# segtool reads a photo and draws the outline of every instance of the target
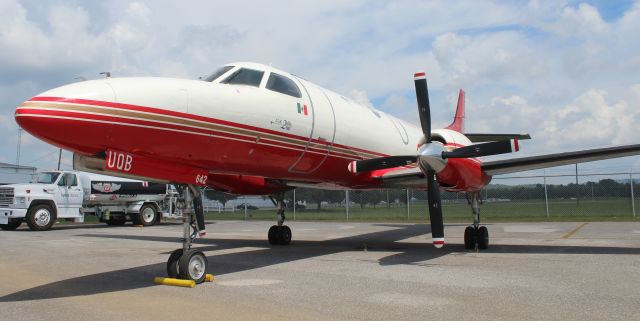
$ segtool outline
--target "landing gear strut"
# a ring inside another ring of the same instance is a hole
[[[183,228],[182,248],[172,252],[167,262],[167,273],[170,278],[178,278],[188,280],[193,280],[197,283],[203,283],[206,277],[207,261],[206,257],[201,251],[191,248],[192,244],[198,236],[202,236],[206,235],[204,223],[204,215],[201,194],[199,188],[194,185],[188,185],[186,186],[175,186],[180,196],[177,202],[177,210],[182,212]],[[196,220],[194,221],[194,215]]]
[[[277,225],[271,226],[268,232],[268,240],[271,245],[286,245],[290,244],[292,236],[291,230],[288,226],[284,225],[285,217],[285,213],[284,192],[278,192],[272,197],[272,201],[273,201],[277,208]]]
[[[474,222],[472,226],[467,226],[464,233],[464,243],[466,249],[487,249],[489,244],[489,236],[488,229],[484,226],[480,226],[480,210],[479,208],[480,192],[472,192],[468,194],[468,197],[473,213]]]

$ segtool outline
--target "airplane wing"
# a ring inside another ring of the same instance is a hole
[[[615,158],[629,156],[640,155],[640,144],[635,145],[630,145],[586,150],[544,155],[495,161],[485,162],[482,165],[482,170],[486,173],[491,176],[545,168]],[[411,168],[403,168],[396,170],[388,171],[374,178],[382,180],[384,188],[425,188],[425,177],[423,172],[417,167]]]
[[[640,154],[640,144],[594,149],[545,155],[486,162],[482,163],[482,170],[490,176],[545,168],[608,159],[636,155]]]
[[[475,133],[465,133],[464,135],[472,142],[476,143],[477,142],[481,142],[500,141],[514,139],[522,140],[526,140],[531,139],[530,135],[525,133],[523,134],[497,134]]]

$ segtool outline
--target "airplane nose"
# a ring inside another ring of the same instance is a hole
[[[116,98],[115,92],[106,80],[94,80],[75,83],[56,88],[42,93],[25,102],[16,108],[15,118],[18,125],[32,135],[58,147],[85,154],[94,154],[104,150],[108,140],[110,126],[108,122],[95,116],[95,106],[90,102],[115,102]]]

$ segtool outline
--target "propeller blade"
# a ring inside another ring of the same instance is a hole
[[[370,171],[381,169],[392,168],[396,167],[409,165],[417,161],[417,156],[390,156],[388,157],[383,157],[364,160],[357,161],[353,161],[349,163],[348,168],[349,172],[354,173]]]
[[[519,149],[519,144],[517,139],[512,139],[510,140],[498,141],[471,145],[459,148],[452,151],[442,153],[442,158],[469,158],[486,156],[517,152]]]
[[[431,143],[431,125],[430,106],[429,101],[427,84],[426,77],[426,73],[422,72],[414,73],[414,81],[417,101],[421,127],[427,143]]]
[[[443,217],[441,205],[441,199],[440,195],[439,184],[436,178],[435,171],[431,170],[427,171],[428,189],[427,191],[428,195],[428,203],[433,245],[437,248],[441,248],[444,244],[444,232]]]

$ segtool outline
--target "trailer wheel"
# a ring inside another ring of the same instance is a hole
[[[34,231],[45,231],[51,228],[55,221],[55,215],[51,206],[47,204],[40,204],[30,208],[26,216],[26,221],[30,229]]]
[[[10,231],[17,229],[22,223],[22,219],[10,219],[7,224],[0,224],[0,229]]]
[[[121,226],[125,224],[126,223],[126,219],[124,215],[125,214],[121,215],[113,215],[106,221],[107,225],[114,226]]]
[[[155,206],[151,204],[144,204],[140,209],[139,213],[134,217],[134,223],[145,226],[151,226],[155,224],[159,215]]]

